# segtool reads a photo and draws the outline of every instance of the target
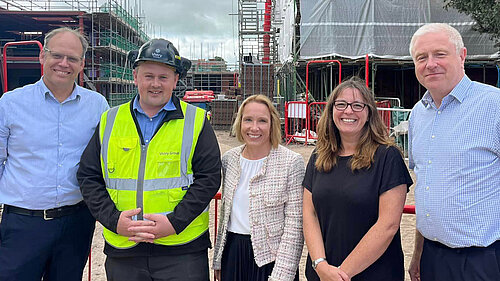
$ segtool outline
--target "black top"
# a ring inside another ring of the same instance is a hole
[[[168,214],[167,216],[176,232],[179,233],[183,230],[205,209],[219,189],[221,177],[221,166],[219,146],[214,132],[208,120],[206,120],[200,134],[192,157],[192,166],[194,181],[183,198],[175,208],[173,212]],[[80,162],[77,177],[84,200],[93,216],[104,226],[110,230],[115,232],[120,213],[111,199],[105,185],[100,162],[100,153],[99,126],[97,126],[93,136],[83,153]],[[208,230],[198,238],[191,242],[180,246],[166,246],[147,243],[140,243],[131,249],[116,249],[106,243],[104,251],[108,256],[150,256],[182,254],[204,250],[211,246]],[[162,122],[166,123],[171,120],[184,118],[180,105],[179,99],[173,95],[172,100],[176,107],[176,111],[168,111]]]
[[[338,157],[337,165],[332,168],[330,172],[319,172],[314,166],[318,155],[314,152],[308,163],[303,183],[304,187],[312,193],[312,201],[317,214],[324,243],[326,257],[329,264],[339,266],[378,219],[379,197],[384,192],[402,184],[407,184],[408,188],[413,183],[403,159],[397,148],[393,147],[379,146],[375,154],[373,163],[369,169],[356,170],[353,174],[349,163],[352,156]],[[352,281],[369,280],[400,281],[404,280],[404,262],[399,229],[385,253],[375,262],[362,272],[352,278]],[[309,255],[306,266],[306,276],[308,280],[320,280],[311,266],[311,259]]]

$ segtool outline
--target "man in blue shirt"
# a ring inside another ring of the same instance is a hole
[[[417,176],[415,191],[417,226],[414,254],[409,269],[411,281],[452,280],[464,281],[485,280],[500,280],[500,185],[500,89],[470,80],[465,74],[464,65],[467,51],[457,30],[446,24],[435,23],[425,25],[415,32],[410,44],[410,50],[415,66],[416,77],[427,90],[421,101],[415,105],[410,116],[409,131],[409,164]]]
[[[90,248],[95,225],[95,221],[82,199],[76,176],[80,157],[99,121],[100,115],[109,107],[104,97],[96,92],[88,90],[76,85],[75,80],[84,67],[84,57],[88,44],[86,40],[79,32],[66,28],[58,28],[46,34],[44,45],[39,57],[40,62],[43,66],[44,75],[38,82],[6,93],[0,98],[0,203],[4,204],[2,219],[0,225],[0,280],[81,280],[83,271]]]

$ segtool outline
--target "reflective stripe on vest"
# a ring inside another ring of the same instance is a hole
[[[143,219],[143,210],[147,213],[167,214],[172,212],[175,207],[181,200],[189,187],[193,182],[193,176],[190,166],[192,155],[205,118],[204,111],[181,101],[181,107],[184,114],[184,119],[175,119],[163,124],[157,132],[149,144],[144,145],[140,143],[136,128],[130,110],[130,103],[115,107],[107,111],[101,118],[101,167],[108,192],[120,211],[141,207],[141,212],[136,219]],[[208,207],[181,233],[154,240],[156,244],[166,245],[179,245],[188,243],[201,235],[208,230]],[[125,237],[104,229],[104,237],[109,244],[117,248],[129,248],[137,245]],[[159,148],[164,146],[181,152],[164,152]],[[172,132],[180,130],[182,126],[182,139],[179,144],[179,136]],[[117,145],[122,139],[126,144],[116,150]],[[162,153],[174,155],[163,160]],[[163,174],[156,178],[152,176],[155,172]],[[159,164],[166,164],[164,168],[160,168]],[[110,143],[114,137],[114,144]],[[155,161],[168,161],[164,163]],[[114,152],[112,156],[108,154]]]

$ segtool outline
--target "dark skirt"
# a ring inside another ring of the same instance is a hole
[[[267,281],[269,276],[270,276],[274,267],[274,262],[266,264],[259,268],[255,262],[250,236],[251,235],[245,235],[228,232],[227,235],[226,244],[224,248],[221,263],[221,281]],[[298,281],[299,279],[298,269],[294,280]]]

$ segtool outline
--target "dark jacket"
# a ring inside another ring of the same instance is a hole
[[[202,129],[195,148],[192,160],[192,166],[194,181],[185,195],[176,207],[173,212],[167,215],[168,218],[176,232],[179,233],[183,230],[205,209],[219,189],[221,177],[221,166],[219,146],[214,131],[207,119]],[[101,167],[100,154],[99,126],[97,126],[93,136],[82,155],[79,168],[77,173],[77,177],[83,197],[92,215],[104,226],[108,229],[115,232],[120,214],[106,189]],[[184,254],[204,250],[211,246],[208,231],[197,239],[187,244],[179,246],[166,246],[147,243],[140,243],[131,249],[117,249],[106,243],[104,253],[110,256],[150,256]],[[174,119],[180,119],[184,118],[178,97],[172,96],[172,101],[176,107],[176,111],[167,111],[162,124]],[[131,109],[138,132],[140,131],[131,103]],[[141,133],[141,143],[145,143]]]

